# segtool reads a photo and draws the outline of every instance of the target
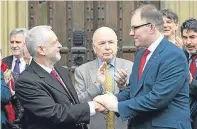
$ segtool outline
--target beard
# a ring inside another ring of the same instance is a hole
[[[52,54],[49,56],[48,54],[47,59],[48,57],[47,61],[48,60],[52,63],[54,64],[60,60],[61,58],[61,57],[60,53],[55,53],[57,54]]]
[[[58,61],[62,58],[61,57],[60,53],[56,53],[54,61],[55,59],[56,63]]]

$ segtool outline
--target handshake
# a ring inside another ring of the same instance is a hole
[[[118,102],[117,97],[112,94],[112,93],[109,92],[103,95],[96,96],[93,100],[94,107],[96,111],[96,112],[100,112],[105,114],[109,112],[110,111],[114,112],[118,112]]]

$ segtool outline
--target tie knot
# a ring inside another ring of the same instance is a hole
[[[54,70],[52,70],[50,74],[54,76],[57,76],[57,72]]]
[[[192,55],[191,59],[194,60],[196,60],[197,56],[197,55]]]
[[[146,56],[151,52],[147,49],[146,49],[143,54],[145,56]]]
[[[107,64],[107,67],[105,68],[110,69],[111,65],[112,64]]]
[[[14,63],[19,64],[20,62],[20,60],[18,59],[14,61],[16,62]]]

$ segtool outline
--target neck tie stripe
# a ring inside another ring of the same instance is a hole
[[[108,64],[105,71],[105,75],[106,79],[105,83],[104,88],[105,93],[109,92],[113,93],[112,78],[112,76],[109,69],[110,69],[110,64]],[[109,112],[106,116],[106,129],[114,129],[115,127],[115,122],[114,124],[115,120],[115,116],[114,112]]]
[[[146,62],[146,59],[148,55],[150,52],[148,49],[146,49],[141,57],[140,62],[140,64],[138,72],[138,80],[141,78],[143,71],[144,66]]]
[[[190,66],[190,71],[192,75],[192,77],[194,77],[196,70],[196,62],[195,61],[197,57],[197,55],[193,56],[192,55],[192,60]]]
[[[19,63],[20,65],[20,60],[18,58],[16,61],[15,59],[15,63],[14,70],[13,71],[18,74],[20,74],[20,68]]]
[[[73,103],[76,103],[73,97],[68,89],[61,79],[57,72],[54,70],[53,71],[52,69],[51,74],[61,85],[62,87],[63,85],[63,87],[66,91],[68,93],[69,97]]]

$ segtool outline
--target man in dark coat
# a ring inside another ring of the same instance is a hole
[[[28,50],[33,58],[32,62],[27,68],[19,77],[16,83],[16,93],[17,97],[21,103],[25,110],[25,116],[27,116],[27,129],[66,129],[64,128],[73,129],[83,129],[87,128],[86,124],[89,124],[90,116],[94,115],[98,111],[105,111],[104,107],[96,102],[89,102],[80,104],[78,99],[77,94],[68,75],[66,69],[55,63],[61,59],[60,50],[62,46],[59,42],[57,37],[53,31],[52,31],[50,26],[37,26],[30,29],[28,33],[26,38],[26,42]]]

